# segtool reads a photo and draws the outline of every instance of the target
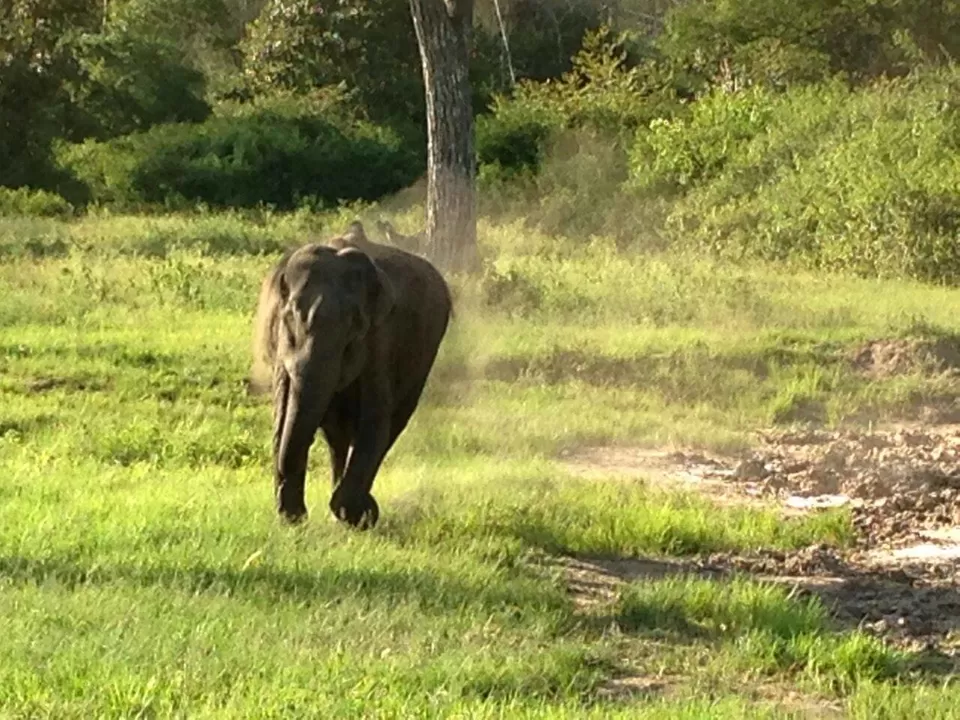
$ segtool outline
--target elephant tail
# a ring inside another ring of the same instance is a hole
[[[265,393],[270,389],[273,379],[273,367],[275,362],[277,347],[277,323],[281,304],[280,283],[287,261],[292,253],[288,252],[270,271],[261,284],[253,330],[252,357],[249,385],[251,392],[258,394]]]

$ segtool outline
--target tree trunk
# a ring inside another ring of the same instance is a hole
[[[428,128],[428,174],[426,228],[428,254],[440,267],[454,272],[476,270],[479,265],[476,240],[476,194],[475,187],[476,165],[473,140],[473,118],[469,66],[473,9],[473,0],[409,0],[422,61]]]

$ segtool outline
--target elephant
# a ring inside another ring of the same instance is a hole
[[[383,460],[415,412],[453,313],[451,292],[441,273],[427,260],[408,252],[369,241],[360,222],[353,222],[346,233],[323,244],[314,241],[288,251],[262,280],[254,326],[252,386],[273,391],[273,468],[276,509],[281,518],[295,525],[306,518],[305,479],[309,452],[318,430],[322,431],[330,451],[332,487],[329,509],[338,520],[358,529],[374,528],[381,512],[371,490]]]

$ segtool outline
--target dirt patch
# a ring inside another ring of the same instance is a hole
[[[635,558],[559,557],[551,559],[551,563],[562,570],[567,586],[578,608],[582,611],[613,604],[618,599],[620,587],[624,581],[640,579],[659,579],[672,575],[678,575],[699,571],[697,563],[671,559]]]
[[[752,694],[758,699],[766,701],[781,713],[785,713],[788,717],[813,719],[846,717],[842,704],[834,700],[809,695],[792,688],[774,684],[759,686]]]
[[[614,479],[644,481],[674,489],[694,490],[721,504],[763,504],[761,486],[757,484],[730,482],[736,471],[734,461],[729,458],[692,451],[600,446],[561,451],[560,458],[566,469],[582,477],[593,479]]]
[[[659,579],[672,575],[694,574],[715,577],[726,571],[705,566],[702,562],[667,558],[589,558],[555,557],[547,559],[548,564],[561,569],[572,597],[579,611],[597,617],[611,616],[614,612],[623,583],[641,579]],[[680,695],[689,678],[657,672],[655,668],[642,668],[628,662],[619,675],[608,680],[597,691],[597,697],[614,702],[634,702],[639,699],[668,698]],[[742,690],[753,700],[798,717],[839,717],[839,708],[824,699],[807,695],[786,687],[751,683],[750,687]]]
[[[640,698],[662,697],[670,695],[670,691],[674,689],[677,680],[673,678],[651,675],[629,675],[608,680],[597,692],[598,697],[605,700],[620,701],[634,701]]]
[[[769,551],[743,555],[715,554],[702,560],[702,569],[722,573],[733,572],[749,574],[763,580],[791,585],[798,593],[818,595],[841,626],[860,628],[905,649],[927,653],[940,653],[954,665],[960,660],[960,569],[954,564],[927,565],[907,563],[897,566],[871,563],[859,552],[843,554],[832,548],[819,545],[791,553]]]
[[[822,599],[841,625],[861,628],[897,645],[951,663],[960,662],[960,425],[902,426],[871,430],[776,432],[762,434],[756,447],[738,458],[683,451],[593,447],[564,453],[561,460],[570,472],[593,479],[642,479],[657,485],[688,488],[725,503],[778,504],[786,514],[817,512],[826,507],[849,506],[856,533],[855,546],[844,552],[821,544],[793,552],[766,551],[748,554],[719,554],[682,561],[607,559],[580,559],[564,568],[568,584],[582,610],[613,602],[623,581],[687,573],[716,577],[739,572],[767,581],[788,584],[799,593],[813,593]]]
[[[960,341],[952,338],[922,339],[910,338],[869,341],[855,349],[851,355],[850,360],[856,369],[873,378],[885,378],[918,372],[939,373],[957,371],[960,367]]]
[[[755,448],[738,458],[694,452],[615,447],[590,447],[561,453],[561,461],[568,470],[583,477],[598,478],[644,479],[655,484],[689,488],[729,503],[779,502],[786,512],[810,512],[821,508],[850,505],[862,547],[896,547],[921,540],[924,532],[960,527],[960,425],[904,426],[878,430],[800,431],[762,433]]]
[[[751,483],[752,492],[780,498],[794,505],[824,497],[835,497],[839,503],[850,502],[861,546],[896,546],[918,541],[923,531],[940,530],[960,525],[960,425],[943,425],[935,427],[908,426],[872,431],[819,431],[774,433],[763,436],[756,450],[735,465],[734,478]]]
[[[558,558],[553,561],[562,569],[568,589],[581,612],[596,614],[614,609],[622,584],[642,580],[660,579],[672,575],[690,575],[719,580],[737,575],[789,587],[794,596],[816,596],[822,601],[839,628],[863,630],[903,649],[937,659],[953,668],[960,666],[960,566],[940,566],[940,571],[931,571],[930,566],[880,567],[866,563],[855,553],[845,557],[833,548],[817,545],[794,552],[764,551],[740,555],[721,553],[686,559]]]

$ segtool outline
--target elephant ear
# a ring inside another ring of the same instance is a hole
[[[367,298],[371,321],[374,326],[379,326],[385,321],[394,307],[396,296],[392,283],[386,274],[368,254],[354,247],[348,247],[339,251],[336,255],[352,264],[356,269]]]

